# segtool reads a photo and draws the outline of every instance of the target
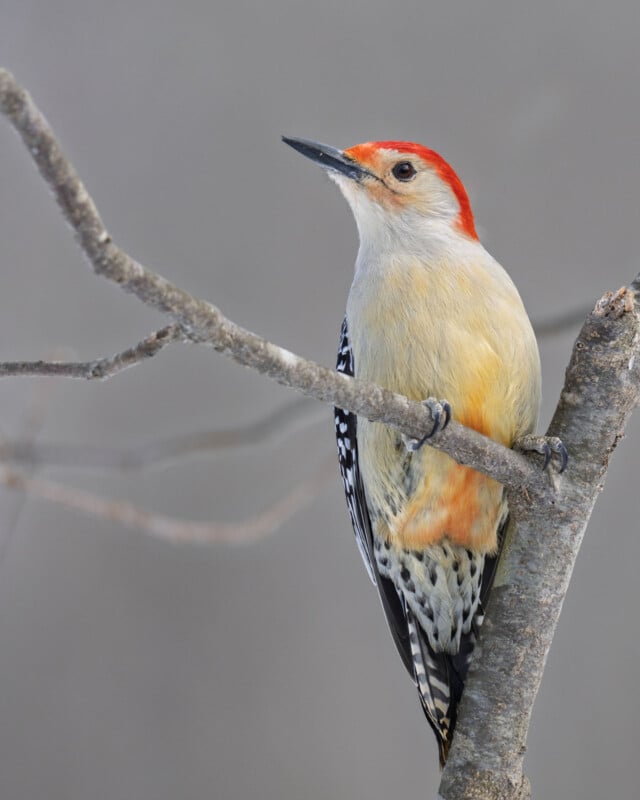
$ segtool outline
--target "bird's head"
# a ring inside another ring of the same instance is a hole
[[[304,139],[283,137],[283,141],[324,168],[341,189],[353,211],[362,239],[379,238],[381,234],[393,238],[414,238],[422,233],[426,238],[443,234],[452,234],[474,240],[478,240],[470,203],[464,186],[453,169],[439,154],[419,144],[395,141],[372,142],[361,144],[342,150]]]

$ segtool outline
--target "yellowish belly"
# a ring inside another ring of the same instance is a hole
[[[442,291],[418,266],[411,282],[413,291],[396,291],[399,281],[386,278],[375,295],[359,296],[356,292],[350,307],[359,314],[359,325],[350,326],[356,375],[419,401],[431,396],[451,403],[453,418],[507,446],[534,427],[539,406],[539,362],[535,340],[519,296],[511,283],[476,294],[468,274],[458,283],[450,277]],[[423,549],[446,539],[459,546],[490,553],[496,549],[496,529],[504,510],[502,487],[498,483],[425,445],[418,453],[408,454],[397,432],[381,424],[358,419],[359,460],[374,534],[407,549]],[[402,281],[411,279],[405,270]]]

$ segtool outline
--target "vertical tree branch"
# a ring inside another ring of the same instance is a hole
[[[523,761],[532,708],[583,535],[599,492],[603,487],[610,456],[622,436],[631,413],[640,398],[640,359],[636,359],[640,338],[640,316],[634,302],[639,285],[637,278],[629,289],[605,295],[588,318],[576,342],[559,403],[548,433],[562,438],[572,457],[567,472],[556,478],[556,493],[530,501],[525,494],[509,491],[509,501],[518,527],[503,554],[480,639],[480,646],[465,688],[456,735],[439,790],[442,800],[520,800],[531,796],[523,771]]]

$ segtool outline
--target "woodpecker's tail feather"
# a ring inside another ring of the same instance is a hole
[[[459,650],[454,654],[434,650],[429,642],[427,634],[405,602],[403,604],[407,626],[414,678],[425,715],[436,736],[439,751],[440,769],[444,768],[449,752],[457,720],[457,713],[468,671],[484,615],[484,607],[491,589],[509,522],[509,516],[505,515],[498,529],[498,553],[486,558],[481,583],[480,598],[469,632],[461,636]]]
[[[423,709],[430,725],[435,733],[439,749],[440,767],[443,768],[447,758],[456,722],[458,704],[462,695],[464,684],[464,675],[458,671],[462,665],[459,660],[456,667],[455,657],[443,652],[435,652],[430,645],[426,634],[416,620],[411,611],[407,608],[407,622],[412,655],[413,659],[414,677]]]

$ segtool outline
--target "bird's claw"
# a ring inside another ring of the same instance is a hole
[[[430,439],[436,434],[446,429],[451,419],[451,405],[445,400],[439,401],[431,397],[422,402],[429,410],[433,419],[433,425],[431,430],[420,439],[415,439],[404,437],[405,447],[410,452],[417,452]]]
[[[514,447],[523,452],[536,452],[544,456],[543,470],[547,468],[554,454],[558,457],[560,463],[558,472],[561,473],[566,469],[568,462],[568,453],[566,448],[561,439],[557,437],[549,437],[530,434],[521,438],[515,443]]]

